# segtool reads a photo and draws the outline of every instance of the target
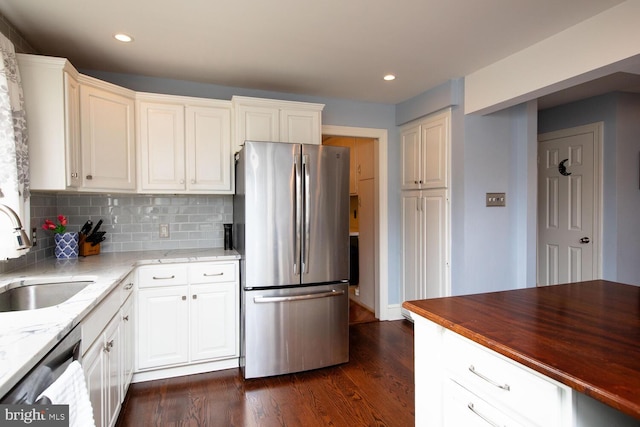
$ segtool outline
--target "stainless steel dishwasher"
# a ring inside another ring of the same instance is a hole
[[[71,330],[52,350],[39,361],[37,365],[4,396],[0,399],[0,403],[5,404],[48,404],[52,403],[46,397],[42,399],[37,400],[38,396],[44,391],[58,378],[62,375],[73,360],[80,360],[80,350],[81,332],[79,324]]]

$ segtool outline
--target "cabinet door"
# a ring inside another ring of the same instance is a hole
[[[200,191],[232,192],[231,180],[231,167],[232,163],[231,146],[231,112],[229,108],[206,107],[186,107],[186,147],[188,171],[187,190]]]
[[[420,126],[415,126],[401,131],[401,159],[402,177],[401,190],[419,189],[421,185],[420,168],[421,159],[420,156]]]
[[[135,172],[134,109],[134,103],[132,99],[106,90],[88,85],[81,84],[80,91],[82,157],[83,187],[90,189],[115,190],[134,190],[136,185]]]
[[[431,298],[447,296],[447,279],[448,275],[447,258],[447,239],[446,241],[448,223],[447,218],[447,203],[446,190],[430,190],[422,192],[421,203],[422,218],[421,234],[422,246],[420,264],[422,266],[420,298]]]
[[[232,357],[237,356],[236,338],[238,334],[238,313],[236,308],[238,304],[238,290],[237,281],[196,285],[191,285],[191,361],[207,360]]]
[[[279,112],[278,108],[256,106],[240,105],[237,110],[238,114],[238,132],[237,139],[239,144],[244,144],[245,140],[258,141],[280,141]]]
[[[375,143],[374,139],[368,138],[356,138],[356,156],[358,176],[359,180],[373,179],[375,176]]]
[[[448,140],[448,116],[439,115],[431,121],[429,121],[421,125],[421,162],[422,166],[420,179],[422,188],[445,188],[448,184],[447,180]]]
[[[371,310],[375,312],[375,205],[375,179],[359,180],[358,194],[359,206],[359,242],[358,246],[359,262],[359,298],[359,302]]]
[[[189,312],[187,299],[188,293],[188,285],[158,288],[140,289],[138,295],[137,340],[138,370],[188,362],[188,316]]]
[[[422,201],[420,196],[420,192],[414,191],[402,193],[402,269],[403,301],[421,299],[421,271],[422,229],[422,214],[421,210],[422,206]]]
[[[80,86],[77,80],[68,73],[64,73],[65,97],[65,110],[66,156],[66,182],[67,186],[76,188],[81,186],[82,182],[80,135]]]
[[[106,394],[105,407],[106,425],[110,426],[114,425],[120,408],[121,398],[121,382],[122,378],[121,367],[121,361],[122,343],[120,337],[120,316],[116,315],[112,320],[105,330],[105,355],[104,362],[105,382],[104,386]]]
[[[82,363],[89,396],[92,405],[95,427],[106,427],[105,418],[106,414],[105,409],[105,405],[106,395],[104,385],[104,343],[103,339],[98,339],[87,351],[83,356]]]
[[[314,144],[319,145],[321,142],[321,112],[308,110],[280,109],[280,141],[293,143]]]
[[[184,106],[175,104],[163,103],[139,102],[138,107],[138,129],[140,153],[139,165],[140,169],[140,190],[184,190],[186,186],[185,181],[185,150],[184,127]]]
[[[121,357],[122,355],[121,364],[122,366],[121,395],[123,401],[132,379],[134,367],[134,314],[133,305],[134,297],[130,295],[121,308]]]

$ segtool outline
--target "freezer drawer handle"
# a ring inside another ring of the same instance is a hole
[[[297,301],[315,299],[330,297],[340,296],[346,293],[342,290],[337,291],[332,289],[332,291],[293,296],[285,297],[254,297],[254,303],[263,303],[284,302]]]

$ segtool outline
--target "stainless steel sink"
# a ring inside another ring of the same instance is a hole
[[[84,277],[71,280],[63,278],[39,279],[30,279],[13,282],[0,294],[0,312],[38,309],[57,305],[66,301],[78,293],[90,284],[95,282],[94,277]]]

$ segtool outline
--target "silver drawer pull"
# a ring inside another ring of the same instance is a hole
[[[502,427],[497,423],[492,420],[485,415],[481,413],[474,408],[474,404],[470,402],[467,406],[469,410],[470,410],[476,415],[489,424],[494,427]]]
[[[170,275],[172,276],[163,277],[161,277],[153,276],[154,281],[155,280],[167,280],[174,279],[175,277],[175,275]]]
[[[469,369],[469,371],[486,381],[492,385],[501,389],[508,391],[510,390],[510,386],[507,384],[500,384],[487,377],[476,371],[474,366],[470,365],[468,369]]]
[[[207,273],[203,273],[203,276],[206,277],[219,276],[223,276],[224,274],[224,272],[219,272],[221,273],[210,273],[212,274]]]
[[[130,290],[134,285],[133,283],[129,283],[125,285],[124,288],[126,290]]]

